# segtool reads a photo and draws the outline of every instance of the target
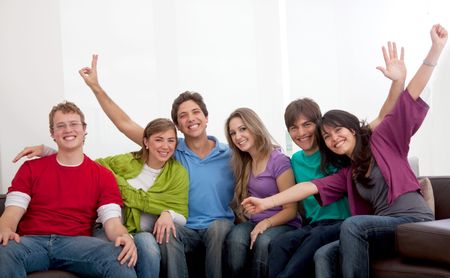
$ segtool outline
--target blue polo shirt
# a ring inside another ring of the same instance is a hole
[[[189,176],[189,199],[188,203],[189,211],[186,227],[193,229],[206,229],[212,221],[219,219],[228,219],[234,222],[234,215],[229,205],[233,197],[235,182],[230,163],[231,152],[228,146],[219,142],[214,136],[208,136],[208,139],[215,141],[215,146],[209,154],[203,159],[197,156],[186,144],[184,138],[179,138],[175,158],[188,170]]]

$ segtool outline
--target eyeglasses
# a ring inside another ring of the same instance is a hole
[[[59,123],[53,126],[56,131],[61,131],[66,130],[69,126],[71,130],[72,129],[76,130],[85,125],[85,124],[80,122],[74,121],[73,122],[65,123]]]

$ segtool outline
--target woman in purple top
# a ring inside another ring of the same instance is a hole
[[[360,123],[354,115],[340,110],[329,111],[323,116],[320,128],[322,136],[321,149],[323,166],[330,165],[345,167],[334,175],[295,186],[281,193],[265,199],[247,198],[242,204],[247,212],[256,213],[274,206],[289,202],[300,200],[315,194],[319,202],[323,205],[331,203],[347,194],[352,216],[345,220],[341,227],[340,240],[333,245],[339,248],[323,247],[328,252],[339,250],[341,258],[341,268],[343,277],[370,277],[369,257],[393,251],[395,244],[395,227],[403,223],[433,220],[434,216],[421,195],[418,183],[407,161],[410,140],[422,123],[428,110],[428,105],[419,97],[429,80],[447,40],[447,31],[441,25],[434,25],[431,30],[432,46],[427,56],[390,113],[378,124],[369,128],[364,122]],[[320,256],[328,254],[320,249],[316,254],[316,269],[323,270],[316,273],[317,277],[325,277],[333,274],[333,265],[324,264],[318,267],[318,261],[324,262]]]
[[[251,271],[251,275],[255,277],[265,277],[267,273],[268,246],[271,240],[275,236],[298,227],[302,224],[297,213],[297,204],[294,202],[274,207],[265,211],[250,216],[244,213],[240,204],[248,196],[263,198],[271,196],[289,188],[295,183],[292,169],[290,164],[290,160],[286,155],[282,154],[279,147],[273,144],[273,139],[255,112],[248,108],[240,108],[231,113],[226,122],[225,131],[232,153],[231,163],[236,180],[235,194],[232,203],[237,218],[240,223],[233,228],[227,237],[226,241],[227,277],[249,276],[245,271]],[[246,262],[252,263],[248,268]]]

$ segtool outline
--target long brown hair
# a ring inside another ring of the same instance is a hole
[[[262,121],[256,113],[249,108],[238,108],[230,114],[226,121],[225,128],[225,132],[228,143],[232,151],[231,164],[236,181],[234,196],[231,205],[239,221],[245,221],[246,218],[240,204],[248,195],[248,183],[251,171],[252,162],[252,158],[248,152],[241,151],[233,142],[229,130],[230,121],[234,118],[240,118],[243,122],[249,131],[253,134],[258,153],[260,153],[262,157],[267,157],[275,147],[279,147],[264,125]]]

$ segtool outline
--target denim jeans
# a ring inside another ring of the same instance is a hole
[[[226,246],[227,274],[231,277],[246,277],[245,269],[250,262],[251,277],[266,277],[267,275],[268,256],[269,245],[272,239],[291,230],[295,229],[293,226],[283,225],[272,227],[268,229],[258,236],[250,251],[250,233],[256,225],[249,221],[239,224],[234,227],[226,238]]]
[[[205,273],[206,277],[222,277],[222,260],[223,244],[226,236],[233,226],[234,224],[228,220],[223,219],[212,222],[206,229],[192,229],[182,226],[176,225],[177,233],[177,238],[170,237],[169,244],[164,243],[160,245],[161,250],[162,270],[167,270],[167,276],[171,278],[176,277],[188,277],[189,273],[185,253],[193,252],[199,248],[205,248]]]
[[[154,237],[151,233],[147,232],[140,232],[134,235],[135,243],[137,248],[138,256],[138,260],[135,269],[138,278],[158,278],[160,273],[160,261],[161,257],[160,253],[160,249]]]
[[[0,245],[0,267],[2,277],[26,277],[28,272],[43,271],[52,268],[65,270],[82,277],[136,277],[135,269],[127,267],[127,264],[120,264],[117,258],[123,247],[115,247],[114,243],[105,241],[94,237],[78,236],[74,237],[70,236],[63,236],[51,235],[49,236],[22,236],[20,243],[10,240],[6,246]]]
[[[311,224],[299,229],[294,230],[283,234],[277,237],[271,242],[269,252],[269,277],[314,277],[314,254],[320,247],[326,244],[339,239],[340,226],[343,220],[323,220]]]
[[[341,277],[340,265],[339,246],[339,240],[330,243],[323,246],[316,251],[314,257],[315,268],[315,272],[316,278],[337,278]]]
[[[158,278],[160,273],[160,260],[161,258],[160,249],[154,237],[151,233],[147,232],[139,232],[134,235],[135,244],[137,248],[138,260],[135,269],[138,278]],[[94,237],[102,239],[108,241],[107,237],[101,225],[94,227]]]
[[[400,217],[379,216],[371,215],[361,215],[347,218],[343,223],[341,227],[340,238],[339,242],[334,243],[327,246],[317,252],[315,258],[316,262],[316,270],[320,267],[321,271],[320,276],[316,273],[317,277],[337,277],[333,273],[340,267],[332,264],[339,263],[339,258],[335,257],[340,254],[341,270],[343,278],[352,277],[360,277],[362,278],[370,276],[370,258],[392,253],[395,248],[395,230],[398,224],[423,221],[424,220],[406,216]],[[339,251],[337,253],[337,245]],[[322,266],[317,265],[318,263]]]

